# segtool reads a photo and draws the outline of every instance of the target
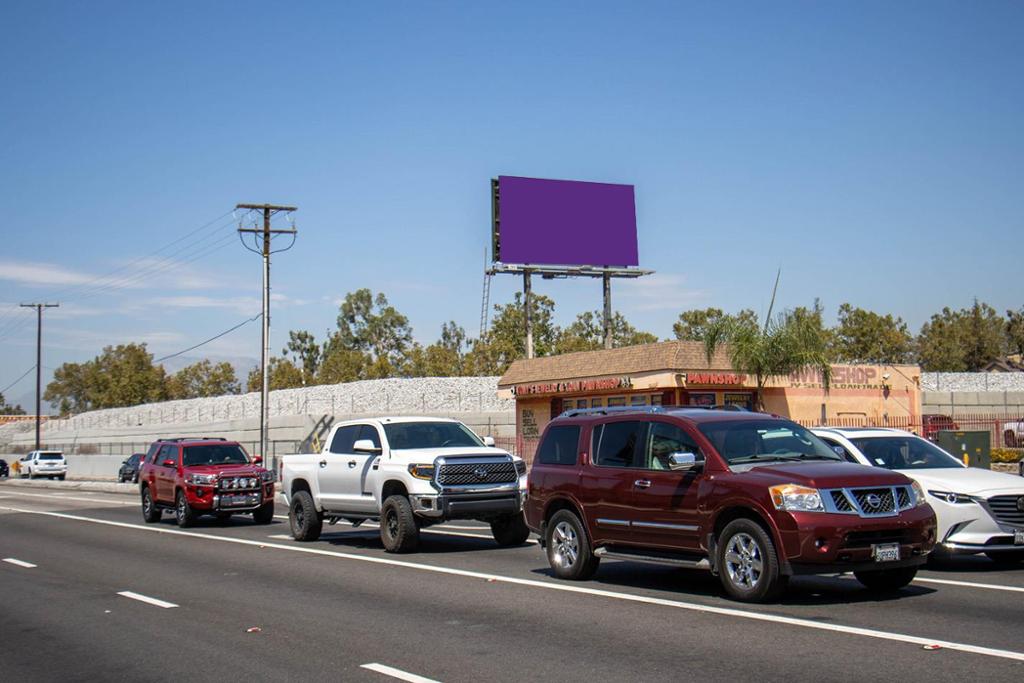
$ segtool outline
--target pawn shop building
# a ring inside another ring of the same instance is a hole
[[[517,450],[529,459],[544,428],[551,419],[568,409],[613,407],[734,405],[752,410],[755,404],[756,378],[731,367],[726,349],[719,349],[709,363],[702,342],[671,341],[616,349],[582,352],[515,361],[499,381],[499,395],[516,399]],[[821,375],[815,371],[801,371],[785,377],[769,379],[763,391],[765,410],[807,424],[907,426],[920,422],[920,368],[916,366],[833,365],[830,389],[826,393]]]

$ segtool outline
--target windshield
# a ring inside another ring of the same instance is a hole
[[[204,445],[202,446],[188,446],[184,448],[183,466],[229,464],[248,464],[250,460],[239,445]]]
[[[851,439],[852,443],[856,446],[872,465],[895,470],[946,468],[955,468],[963,466],[958,460],[940,448],[925,440],[914,436],[910,435]]]
[[[38,456],[38,460],[59,460],[63,458],[62,453],[58,452],[41,452]]]
[[[842,461],[836,453],[808,430],[794,423],[775,419],[710,422],[697,425],[721,456],[731,465],[775,461],[823,460]]]
[[[410,422],[404,423],[383,424],[384,430],[391,449],[412,449],[454,447],[483,447],[484,445],[477,435],[460,423],[454,422]]]

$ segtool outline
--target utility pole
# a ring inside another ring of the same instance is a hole
[[[20,307],[33,308],[37,309],[37,351],[36,374],[35,441],[35,450],[41,450],[41,378],[42,364],[41,360],[42,346],[42,313],[44,308],[52,308],[59,307],[59,303],[22,303]]]
[[[611,276],[606,271],[603,275],[603,345],[604,349],[613,349],[613,344],[612,315],[611,292]]]
[[[247,249],[261,255],[263,260],[263,300],[262,305],[261,384],[260,437],[260,455],[267,463],[269,439],[269,366],[270,324],[270,255],[279,251],[285,251],[292,247],[297,232],[295,228],[285,229],[271,229],[271,222],[273,215],[279,212],[295,212],[297,207],[266,204],[238,204],[235,208],[262,212],[263,220],[262,228],[238,228],[239,235]],[[272,236],[279,234],[290,234],[293,242],[285,249],[275,251],[270,249]],[[256,248],[251,248],[244,242],[246,234],[253,234]]]

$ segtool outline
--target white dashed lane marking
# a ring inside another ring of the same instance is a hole
[[[155,598],[129,591],[120,591],[118,595],[165,609],[178,607],[178,605]]]
[[[13,558],[4,558],[2,561],[10,564],[24,568],[36,568],[37,565],[17,559]]]
[[[404,671],[388,666],[376,663],[362,664],[361,668],[369,670],[394,678],[412,683],[439,683],[438,681]]]

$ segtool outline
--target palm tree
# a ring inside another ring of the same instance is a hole
[[[709,328],[704,339],[706,356],[709,364],[717,348],[728,343],[727,353],[734,369],[755,376],[757,384],[755,406],[759,411],[764,409],[763,387],[770,378],[788,375],[798,370],[813,369],[821,373],[824,389],[828,393],[831,377],[831,368],[827,335],[822,328],[819,315],[809,315],[804,311],[784,311],[773,317],[772,313],[781,270],[777,277],[763,327],[749,321],[727,316]],[[820,305],[816,302],[814,312],[820,312]]]

